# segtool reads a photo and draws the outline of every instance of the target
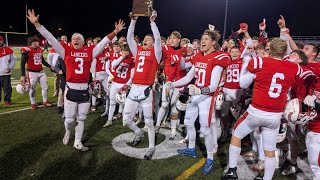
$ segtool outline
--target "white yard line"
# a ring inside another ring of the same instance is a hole
[[[25,108],[11,111],[2,113],[0,113],[0,115],[2,115],[14,113],[27,110],[30,110],[30,107],[26,108]],[[39,106],[36,107],[39,108],[43,107],[43,105],[39,105]]]

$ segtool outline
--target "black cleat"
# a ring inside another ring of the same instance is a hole
[[[132,146],[136,146],[137,145],[143,140],[144,136],[144,132],[141,130],[139,133],[135,134],[134,141],[133,139]]]
[[[146,154],[145,153],[144,159],[149,160],[151,159],[155,152],[155,148],[149,148]]]
[[[224,177],[220,178],[223,180],[237,180],[238,178],[237,171],[236,173],[237,169],[236,167],[234,168],[229,168],[226,174],[222,176]]]

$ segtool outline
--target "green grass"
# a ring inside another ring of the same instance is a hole
[[[198,141],[197,153],[198,157],[195,159],[183,156],[175,156],[167,159],[147,161],[133,158],[125,156],[115,151],[111,146],[112,139],[119,135],[130,131],[127,127],[123,127],[121,121],[115,121],[112,127],[106,128],[101,128],[106,121],[106,119],[99,117],[103,110],[101,106],[96,113],[90,112],[86,121],[83,142],[92,149],[87,152],[78,152],[72,148],[73,137],[69,146],[62,145],[62,138],[64,134],[64,129],[63,120],[60,115],[56,114],[56,108],[50,107],[40,108],[34,111],[28,110],[15,113],[8,115],[0,115],[0,161],[1,165],[0,170],[0,176],[3,179],[173,179],[197,162],[205,155],[204,145],[202,141]],[[216,163],[214,172],[208,176],[201,175],[201,169],[189,179],[219,179],[223,169],[227,162],[228,150],[227,152],[228,145],[226,144],[220,146],[216,159]],[[148,147],[148,141],[146,137],[138,148]],[[280,175],[278,170],[274,179],[293,179],[293,177],[286,178]],[[163,135],[157,135],[157,145],[164,139]]]

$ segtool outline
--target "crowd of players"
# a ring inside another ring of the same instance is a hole
[[[133,146],[137,145],[144,137],[144,130],[148,133],[149,148],[144,157],[148,161],[155,153],[155,135],[163,126],[171,129],[170,140],[188,144],[186,148],[177,150],[179,154],[196,158],[196,135],[198,130],[205,143],[207,154],[207,160],[202,170],[203,174],[210,174],[214,168],[214,156],[218,148],[218,139],[223,142],[232,133],[229,151],[228,170],[222,175],[222,179],[237,179],[237,161],[241,151],[241,140],[249,134],[253,149],[243,155],[260,159],[253,169],[265,174],[256,178],[272,179],[275,169],[280,168],[283,175],[291,175],[298,171],[297,159],[299,151],[299,138],[305,137],[309,164],[315,180],[320,180],[320,117],[316,114],[320,107],[320,84],[318,80],[320,73],[320,67],[316,60],[320,48],[314,44],[296,44],[292,39],[282,16],[278,21],[280,37],[268,38],[265,19],[259,25],[260,33],[258,37],[251,37],[247,23],[241,23],[238,31],[233,33],[219,46],[220,35],[211,24],[203,33],[200,40],[196,39],[191,42],[177,31],[173,31],[168,38],[161,37],[155,21],[157,15],[155,11],[150,18],[151,34],[147,34],[141,42],[134,35],[135,25],[138,18],[130,15],[131,21],[126,37],[116,38],[117,33],[124,29],[125,23],[120,20],[115,25],[115,30],[103,38],[85,39],[80,33],[74,33],[69,43],[66,36],[62,36],[60,42],[38,22],[39,18],[33,10],[28,10],[28,17],[30,21],[53,48],[48,55],[48,62],[44,61],[38,38],[30,38],[30,46],[21,49],[21,84],[16,86],[19,93],[29,93],[32,110],[36,109],[35,91],[36,83],[40,82],[42,88],[43,106],[51,106],[47,99],[48,93],[47,78],[42,68],[42,64],[51,69],[55,74],[57,84],[54,96],[58,96],[58,109],[65,119],[66,132],[62,143],[68,145],[72,129],[75,129],[75,148],[82,151],[90,150],[81,141],[88,110],[95,111],[99,102],[104,101],[105,111],[101,116],[108,118],[104,127],[112,126],[112,121],[122,118],[123,124],[134,132]],[[177,130],[185,129],[186,137],[182,140],[176,138]],[[279,167],[279,153],[286,159]],[[146,126],[142,129],[137,126],[143,119]],[[11,61],[15,58],[11,51],[7,50]],[[27,63],[27,76],[24,68]],[[200,130],[195,126],[197,120]]]

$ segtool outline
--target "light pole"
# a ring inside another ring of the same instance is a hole
[[[225,40],[226,32],[227,21],[228,7],[228,0],[226,0],[225,12],[224,23],[223,38],[223,40]]]

